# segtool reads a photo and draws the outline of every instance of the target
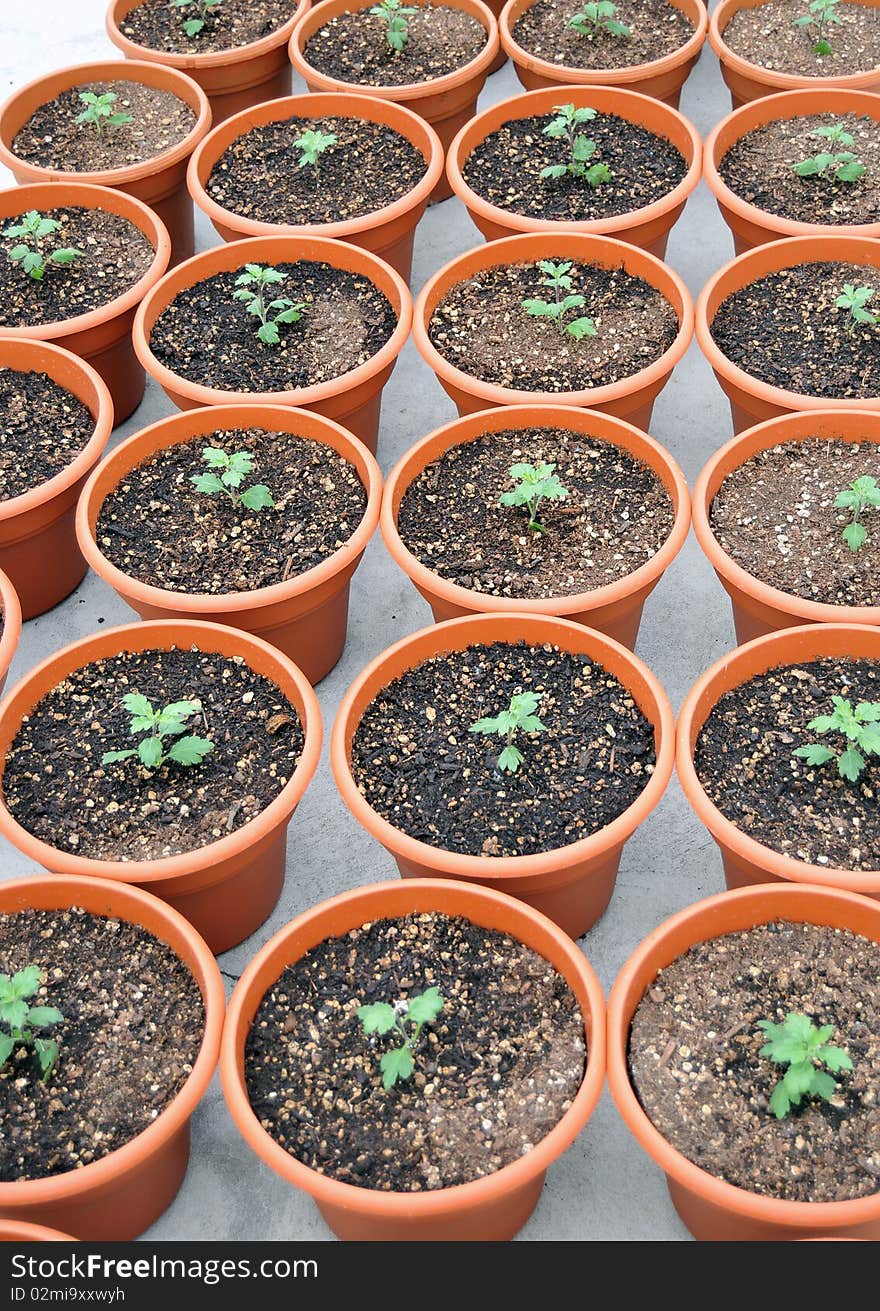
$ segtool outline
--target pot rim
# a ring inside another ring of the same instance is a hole
[[[0,637],[0,684],[5,679],[15,655],[21,635],[22,627],[22,614],[18,595],[9,577],[4,571],[0,570],[0,611],[2,615],[3,628]]]
[[[244,45],[213,52],[188,54],[161,51],[134,43],[122,33],[120,25],[129,12],[140,7],[139,0],[110,0],[105,19],[106,32],[114,45],[123,51],[126,57],[161,64],[178,69],[198,71],[239,64],[256,59],[285,44],[309,0],[300,0],[294,14],[272,33]]]

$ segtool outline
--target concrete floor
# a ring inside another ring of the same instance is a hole
[[[630,1137],[606,1092],[589,1126],[548,1176],[542,1202],[521,1235],[526,1240],[680,1240],[689,1237],[670,1204],[662,1176]],[[233,1128],[216,1078],[193,1120],[192,1159],[187,1179],[174,1204],[146,1236],[155,1239],[326,1239],[332,1237],[308,1197],[295,1191],[258,1161]],[[671,912],[723,888],[720,857],[673,779],[663,801],[627,844],[612,907],[580,944],[608,993],[619,967],[642,938]],[[397,877],[393,861],[351,819],[333,785],[325,742],[324,760],[291,826],[286,887],[275,913],[254,937],[221,959],[221,968],[233,977],[280,926],[321,899],[366,882]],[[637,650],[663,683],[677,709],[696,677],[735,643],[728,602],[692,536],[647,604]],[[33,0],[20,7],[3,0],[0,16],[0,97],[39,74],[64,65],[116,56],[104,30],[105,0]],[[344,690],[363,666],[390,643],[430,622],[430,610],[388,557],[377,534],[353,583],[348,644],[342,661],[318,689],[327,737]],[[691,486],[706,459],[732,432],[728,405],[694,344],[655,406],[652,433],[678,459]],[[455,416],[454,407],[410,342],[385,390],[378,460],[386,472],[415,440]],[[65,604],[26,625],[10,677],[10,685],[44,656],[100,626],[129,622],[134,616],[107,586],[91,574]],[[711,273],[733,256],[731,237],[707,188],[701,183],[672,235],[667,258],[696,296]],[[481,241],[461,204],[454,198],[429,211],[417,231],[413,291],[445,261]],[[684,91],[681,107],[703,136],[731,108],[717,61],[707,46]],[[159,387],[151,382],[137,414],[113,434],[115,441],[174,411]],[[481,108],[521,91],[510,64],[490,78],[479,104]],[[30,862],[0,838],[0,878],[38,872]],[[197,249],[217,244],[214,229],[197,214]],[[0,166],[0,188],[14,184]]]

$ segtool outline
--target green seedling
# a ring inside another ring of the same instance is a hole
[[[809,729],[821,734],[832,733],[841,734],[847,745],[842,752],[817,743],[798,748],[792,754],[805,760],[809,766],[820,766],[835,760],[839,775],[849,781],[857,781],[866,765],[866,755],[880,755],[880,702],[859,702],[854,709],[848,699],[836,695],[832,697],[833,714],[818,716],[808,724]]]
[[[569,273],[572,266],[571,262],[556,263],[543,259],[538,266],[544,276],[540,285],[552,288],[555,300],[549,302],[541,299],[528,298],[521,303],[529,315],[550,319],[563,335],[567,334],[578,340],[586,336],[596,335],[596,327],[592,318],[586,317],[569,318],[572,312],[584,306],[585,302],[583,295],[572,292],[572,282]]]
[[[89,91],[79,93],[79,99],[86,107],[76,118],[77,124],[92,124],[99,137],[103,135],[103,127],[119,128],[134,121],[133,115],[122,112],[114,112],[113,107],[118,97],[115,93],[109,92],[100,95]]]
[[[183,30],[188,37],[193,38],[199,35],[204,28],[208,19],[212,16],[212,12],[220,7],[222,0],[171,0],[173,6],[183,11],[195,11],[192,17],[182,17]]]
[[[522,692],[512,696],[508,709],[500,712],[497,716],[481,718],[470,726],[470,733],[485,735],[498,735],[504,737],[505,744],[497,760],[498,769],[502,772],[516,773],[524,759],[523,753],[512,743],[516,733],[535,733],[545,731],[547,726],[535,715],[541,700],[541,695],[531,692]]]
[[[247,302],[246,310],[261,320],[257,333],[259,339],[267,345],[276,345],[280,342],[279,324],[293,324],[302,319],[305,303],[294,303],[289,297],[276,297],[268,301],[269,288],[284,283],[286,275],[271,267],[254,264],[246,264],[244,272],[236,277],[234,299]],[[276,312],[270,317],[272,310]]]
[[[828,181],[852,183],[858,180],[866,171],[865,167],[854,153],[847,148],[855,144],[852,134],[845,130],[839,122],[832,125],[822,125],[809,135],[817,138],[827,140],[832,147],[843,147],[843,149],[822,151],[792,166],[798,177],[817,177]]]
[[[385,24],[385,35],[388,46],[396,52],[402,52],[409,38],[409,27],[407,19],[419,12],[417,7],[401,5],[401,0],[381,0],[381,3],[375,5],[370,8],[370,14],[383,20]]]
[[[509,475],[516,485],[513,490],[503,493],[500,499],[500,505],[507,507],[526,507],[529,518],[528,526],[530,530],[543,533],[547,530],[537,517],[542,500],[562,500],[568,496],[568,491],[555,474],[556,464],[540,462],[537,465],[518,463],[509,468]]]
[[[337,144],[337,135],[332,133],[325,133],[319,130],[307,129],[294,143],[295,148],[300,152],[298,163],[299,168],[313,167],[317,174],[320,157],[331,147]]]
[[[867,538],[867,529],[860,519],[866,509],[880,507],[880,490],[874,477],[865,475],[856,479],[835,497],[835,508],[850,509],[852,516],[850,523],[843,529],[842,536],[844,541],[853,552],[858,552]]]
[[[777,1119],[782,1119],[806,1097],[818,1097],[828,1102],[837,1090],[837,1085],[832,1075],[852,1068],[851,1058],[843,1049],[827,1044],[834,1031],[834,1026],[828,1025],[817,1028],[806,1014],[789,1012],[783,1025],[766,1020],[757,1021],[767,1040],[759,1054],[768,1058],[776,1065],[788,1067],[771,1094],[770,1107]]]
[[[221,494],[226,496],[235,508],[243,507],[251,512],[274,507],[275,503],[267,485],[259,483],[240,491],[242,480],[253,471],[254,463],[252,454],[243,450],[228,454],[220,448],[206,447],[202,453],[202,460],[208,465],[210,472],[193,475],[190,480],[199,492],[212,496]]]
[[[832,47],[828,38],[828,27],[841,24],[843,20],[837,10],[838,0],[811,0],[808,12],[793,21],[796,26],[806,29],[814,29],[814,53],[818,55],[827,55],[833,53]]]
[[[75,259],[84,254],[80,249],[63,247],[50,251],[42,251],[39,246],[43,239],[62,228],[60,222],[43,216],[36,210],[27,211],[21,222],[4,230],[3,235],[18,240],[8,252],[11,262],[20,264],[24,272],[33,279],[41,281],[52,265],[65,266],[72,264]]]
[[[569,159],[567,163],[550,165],[540,170],[541,179],[555,179],[568,175],[583,179],[594,188],[610,180],[612,173],[608,165],[603,163],[589,164],[589,160],[595,155],[597,148],[595,141],[576,130],[580,125],[595,118],[596,110],[587,107],[577,108],[572,104],[554,106],[555,117],[543,130],[543,134],[555,139],[565,139],[568,147]]]
[[[590,0],[569,21],[568,26],[589,39],[593,39],[601,34],[606,34],[617,37],[627,37],[631,35],[631,28],[617,19],[617,6],[609,0]]]
[[[199,765],[215,746],[210,740],[186,733],[187,721],[201,710],[201,702],[197,700],[186,700],[170,704],[156,711],[148,698],[138,692],[123,696],[123,704],[131,716],[130,733],[134,736],[146,734],[135,748],[105,752],[102,757],[102,765],[124,761],[136,755],[145,768],[155,770],[169,761],[184,766]],[[165,739],[174,739],[166,749]]]
[[[398,1045],[385,1052],[380,1060],[384,1088],[389,1089],[400,1080],[409,1080],[414,1070],[414,1052],[425,1024],[432,1023],[441,1012],[445,1003],[437,987],[430,987],[421,994],[411,997],[408,1002],[402,1000],[393,1005],[384,1002],[362,1005],[357,1012],[365,1034],[383,1036],[391,1032],[398,1041]]]
[[[851,284],[844,284],[843,292],[837,298],[835,302],[836,307],[847,310],[850,316],[847,322],[846,330],[848,335],[853,335],[858,324],[874,326],[878,323],[878,317],[865,308],[872,299],[875,293],[873,288],[865,286],[855,286]]]
[[[17,1047],[32,1047],[37,1057],[44,1082],[50,1077],[59,1055],[59,1045],[55,1039],[35,1036],[34,1030],[48,1028],[63,1021],[63,1015],[56,1008],[47,1006],[31,1006],[30,1001],[41,987],[41,969],[35,965],[30,965],[13,975],[0,974],[0,1066],[5,1065]]]

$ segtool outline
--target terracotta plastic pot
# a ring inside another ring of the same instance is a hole
[[[130,288],[95,310],[61,321],[30,326],[0,327],[0,343],[11,336],[49,342],[65,348],[83,359],[95,369],[110,390],[116,424],[120,424],[131,415],[141,401],[145,388],[145,372],[135,355],[132,344],[132,324],[136,308],[166,271],[170,255],[170,240],[164,224],[145,204],[121,191],[86,184],[57,182],[32,184],[0,191],[0,229],[10,219],[33,209],[41,211],[67,206],[99,209],[122,216],[142,232],[155,251],[154,259],[144,276]]]
[[[55,874],[89,876],[102,881],[114,880],[146,889],[186,916],[217,954],[241,942],[262,924],[275,906],[284,882],[287,826],[317,767],[322,735],[320,711],[312,687],[290,659],[257,637],[222,625],[192,620],[137,623],[109,629],[77,640],[36,665],[0,702],[0,788],[8,750],[23,721],[40,699],[74,671],[94,661],[127,651],[198,647],[203,651],[244,658],[249,666],[275,683],[294,705],[304,728],[305,742],[299,763],[288,783],[260,815],[242,827],[200,849],[150,861],[103,861],[68,853],[43,842],[21,827],[0,799],[0,833],[32,861]]]
[[[446,424],[412,446],[390,474],[383,499],[380,526],[387,550],[430,605],[437,622],[470,614],[506,612],[513,606],[522,613],[558,616],[592,627],[632,649],[636,641],[644,603],[684,543],[689,529],[690,499],[686,481],[678,465],[660,444],[629,424],[600,413],[556,406],[518,406],[481,412]],[[614,444],[648,465],[659,478],[670,497],[675,519],[668,538],[653,557],[626,577],[589,592],[545,599],[511,599],[472,590],[448,581],[421,563],[406,547],[397,529],[398,508],[408,488],[427,466],[451,448],[479,439],[485,433],[540,426],[570,429]]]
[[[733,236],[736,254],[741,254],[760,244],[791,236],[840,235],[880,237],[880,220],[862,225],[812,224],[769,213],[744,200],[727,186],[720,173],[722,161],[730,149],[746,135],[770,123],[820,114],[852,114],[872,118],[880,125],[880,101],[875,93],[846,90],[829,90],[819,87],[767,96],[749,103],[722,119],[706,139],[704,157],[704,177]]]
[[[346,640],[350,581],[361,560],[363,552],[378,523],[382,489],[382,476],[374,458],[342,427],[307,411],[277,407],[253,405],[201,408],[161,420],[122,442],[93,472],[80,499],[77,514],[77,532],[81,548],[91,567],[144,619],[204,619],[255,634],[294,660],[312,684],[331,671],[341,656]],[[231,592],[221,596],[175,592],[144,583],[120,570],[104,555],[96,539],[96,524],[104,501],[131,472],[157,452],[219,429],[252,427],[287,432],[325,444],[354,466],[367,494],[367,505],[356,529],[345,545],[317,566],[282,582],[250,592]]]
[[[628,89],[664,101],[677,108],[682,88],[699,56],[706,37],[709,20],[703,0],[669,0],[688,17],[694,29],[691,37],[677,50],[656,60],[619,69],[587,69],[558,64],[535,55],[518,45],[513,36],[513,28],[526,9],[530,7],[534,0],[506,0],[499,22],[501,47],[513,61],[519,80],[527,90],[550,86],[578,84]]]
[[[116,188],[148,204],[165,224],[171,239],[172,264],[191,256],[194,249],[194,227],[193,206],[186,187],[187,163],[195,147],[205,137],[212,120],[207,96],[197,84],[181,73],[156,63],[126,63],[116,60],[70,66],[37,79],[14,92],[0,108],[0,161],[12,171],[18,183],[41,182],[82,182]],[[196,123],[183,140],[160,154],[136,165],[90,172],[54,169],[20,159],[14,152],[14,139],[36,110],[64,92],[86,83],[127,81],[172,93],[196,113]]]
[[[2,693],[11,663],[15,655],[20,638],[22,623],[21,609],[18,596],[8,576],[0,570],[0,611],[3,627],[0,637],[0,693]]]
[[[733,52],[724,41],[723,32],[734,15],[741,9],[758,7],[767,0],[722,0],[710,17],[708,34],[711,47],[719,59],[724,80],[730,91],[732,106],[735,109],[750,101],[782,91],[820,87],[824,90],[847,89],[866,91],[880,91],[880,68],[843,76],[820,76],[810,77],[774,71],[752,63]],[[864,4],[876,9],[876,0],[852,0],[853,3]]]
[[[242,47],[202,54],[174,54],[138,45],[126,37],[122,30],[126,16],[140,5],[141,0],[111,0],[106,17],[106,27],[110,39],[128,59],[142,60],[184,71],[204,90],[210,101],[214,124],[252,105],[289,94],[291,89],[291,71],[287,55],[287,42],[296,23],[309,7],[311,0],[301,0],[291,18],[275,31]]]
[[[28,620],[54,607],[79,585],[88,568],[77,545],[74,521],[76,503],[86,477],[103,452],[113,427],[113,406],[108,389],[96,370],[72,353],[47,343],[28,339],[0,336],[0,367],[23,373],[43,372],[86,406],[95,422],[91,439],[68,465],[52,478],[21,495],[0,501],[0,566],[7,572],[19,595],[22,616]]]
[[[837,869],[830,866],[812,864],[780,854],[745,834],[727,819],[705,793],[696,772],[693,759],[694,746],[708,716],[723,693],[770,669],[806,662],[826,656],[880,660],[880,629],[841,623],[835,624],[813,624],[776,631],[754,640],[727,654],[698,679],[684,701],[677,726],[676,761],[678,776],[689,803],[720,848],[728,888],[778,881],[830,887],[880,899],[880,871],[874,872]]]
[[[461,416],[494,406],[525,405],[563,405],[600,410],[648,430],[655,400],[687,349],[693,334],[693,303],[683,280],[669,267],[645,251],[608,237],[564,231],[559,233],[535,232],[490,242],[457,256],[426,281],[417,299],[413,319],[413,337],[418,350],[454,402]],[[536,262],[546,258],[575,260],[615,269],[622,268],[657,289],[673,307],[679,322],[679,332],[669,349],[649,366],[613,384],[586,390],[555,393],[521,391],[476,379],[450,364],[432,344],[428,330],[435,308],[452,287],[489,268],[505,264]]]
[[[617,88],[573,86],[562,91],[557,86],[510,98],[483,111],[459,132],[448,151],[447,172],[452,189],[465,204],[473,222],[488,241],[522,232],[556,232],[568,231],[613,236],[647,250],[662,260],[670,231],[682,213],[687,199],[700,180],[702,144],[694,125],[669,106],[649,97]],[[684,157],[688,168],[683,180],[663,198],[639,209],[608,218],[590,221],[558,221],[516,214],[488,202],[469,186],[462,175],[468,159],[485,138],[510,121],[550,113],[563,101],[579,107],[591,107],[602,113],[611,113],[640,126],[671,143]]]
[[[547,919],[510,897],[488,889],[440,880],[421,879],[405,883],[381,883],[347,892],[311,908],[275,935],[247,966],[232,994],[221,1052],[221,1076],[225,1098],[236,1125],[249,1145],[277,1174],[312,1196],[328,1225],[342,1239],[384,1241],[496,1241],[512,1238],[528,1219],[539,1200],[547,1168],[569,1147],[588,1121],[601,1095],[605,1061],[604,998],[594,971],[576,946]],[[327,938],[339,936],[370,921],[429,911],[466,918],[476,925],[508,934],[548,960],[567,982],[582,1009],[588,1049],[587,1067],[581,1087],[563,1117],[543,1139],[516,1161],[477,1181],[433,1191],[400,1193],[361,1188],[328,1178],[296,1160],[268,1134],[250,1105],[244,1079],[244,1047],[257,1009],[284,969]]]
[[[302,407],[343,424],[375,454],[377,444],[382,390],[409,335],[412,318],[412,297],[401,276],[376,256],[353,245],[323,237],[267,236],[238,241],[208,249],[170,272],[144,297],[133,324],[133,339],[136,356],[179,409],[228,404],[271,404]],[[237,269],[249,262],[272,264],[302,260],[322,261],[367,278],[387,297],[397,316],[397,326],[387,343],[363,365],[320,384],[286,392],[233,392],[202,385],[183,378],[158,361],[150,349],[149,338],[156,319],[182,290],[218,273]]]
[[[499,50],[488,71],[490,75],[502,68],[507,62],[508,57],[506,52],[500,45],[499,40]],[[505,0],[484,0],[497,22],[500,20],[500,16],[505,4]]]
[[[582,935],[601,917],[611,897],[624,844],[659,801],[671,776],[674,752],[672,710],[664,690],[649,669],[625,647],[597,632],[567,620],[519,612],[467,616],[425,628],[392,645],[365,668],[343,697],[331,736],[331,762],[338,789],[356,820],[393,855],[402,877],[445,877],[483,885],[514,895],[548,916],[574,938]],[[653,725],[657,763],[647,784],[634,803],[607,826],[590,836],[549,852],[513,857],[488,857],[450,852],[414,839],[388,822],[371,807],[356,784],[350,768],[351,743],[366,707],[390,681],[437,654],[495,641],[553,644],[566,651],[587,655],[620,680]]]
[[[70,1242],[70,1236],[95,1241],[130,1241],[149,1227],[169,1207],[185,1176],[189,1155],[190,1118],[207,1089],[217,1064],[225,1007],[225,993],[218,968],[202,938],[180,914],[149,893],[101,878],[39,876],[0,882],[0,911],[7,913],[30,909],[55,910],[78,906],[95,915],[117,918],[140,926],[168,945],[189,969],[200,990],[205,1011],[205,1028],[199,1052],[189,1077],[175,1097],[144,1131],[105,1157],[72,1171],[36,1180],[0,1183],[0,1216],[11,1225],[10,1240],[23,1240],[22,1225],[37,1225],[63,1231],[50,1237]]]
[[[311,91],[359,92],[407,106],[428,122],[437,133],[445,152],[460,128],[474,116],[478,97],[499,53],[498,25],[489,7],[480,0],[443,0],[448,4],[478,20],[486,30],[486,44],[470,62],[448,74],[425,82],[385,87],[376,87],[341,81],[319,71],[309,64],[304,53],[305,45],[316,31],[341,14],[361,11],[372,6],[374,0],[322,0],[299,20],[290,39],[289,52],[292,63]],[[453,193],[445,175],[441,175],[431,195],[433,203],[447,198]]]
[[[33,1242],[63,1242],[67,1243],[78,1241],[69,1235],[44,1226],[32,1224],[0,1221],[0,1242],[28,1243]]]
[[[614,1101],[629,1130],[649,1156],[664,1171],[672,1202],[685,1225],[697,1239],[712,1241],[787,1241],[807,1237],[880,1239],[880,1193],[850,1201],[817,1203],[781,1200],[753,1193],[720,1179],[689,1161],[662,1136],[643,1110],[629,1077],[628,1048],[631,1022],[638,1005],[660,971],[696,944],[777,920],[847,929],[880,943],[880,906],[861,896],[824,889],[787,886],[744,889],[700,901],[668,919],[643,940],[624,965],[613,986],[608,1005],[608,1081]]]
[[[821,235],[786,238],[760,246],[737,257],[714,274],[701,291],[696,308],[696,335],[700,348],[729,400],[735,434],[765,420],[796,411],[827,409],[880,410],[880,397],[847,399],[797,393],[766,384],[743,370],[725,356],[712,337],[711,325],[719,307],[729,296],[762,277],[802,263],[829,261],[841,261],[874,266],[880,271],[880,240],[861,236]]]
[[[225,242],[251,236],[295,235],[329,237],[346,241],[379,255],[408,282],[410,277],[415,229],[424,212],[430,196],[443,172],[443,149],[435,131],[417,114],[388,100],[370,96],[334,92],[296,96],[263,104],[244,111],[213,130],[197,149],[190,162],[188,184],[196,205],[206,213]],[[234,141],[255,127],[299,117],[317,118],[324,115],[345,116],[385,125],[407,139],[423,158],[427,169],[421,180],[402,198],[363,217],[322,224],[275,224],[244,217],[220,206],[205,190],[214,166]]]

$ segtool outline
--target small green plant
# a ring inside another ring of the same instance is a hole
[[[504,492],[500,499],[500,505],[508,507],[526,506],[529,518],[528,526],[530,530],[543,533],[547,530],[537,517],[542,500],[562,500],[568,496],[568,492],[555,473],[556,464],[540,462],[537,465],[518,463],[509,468],[509,475],[516,484],[513,490]]]
[[[578,340],[586,336],[596,335],[596,327],[592,318],[586,317],[569,318],[572,312],[584,306],[585,302],[583,295],[572,292],[572,281],[570,276],[571,262],[556,263],[543,259],[538,266],[544,276],[540,285],[552,288],[555,300],[549,302],[541,299],[528,298],[521,303],[529,315],[550,319],[562,334],[566,334]]]
[[[280,342],[279,324],[293,324],[302,319],[305,303],[294,303],[289,297],[276,297],[268,301],[269,288],[283,283],[287,276],[272,267],[253,264],[246,264],[244,272],[236,278],[234,299],[247,302],[247,311],[261,320],[257,333],[260,340],[269,345],[276,345]],[[277,312],[270,318],[271,311]]]
[[[388,46],[396,52],[402,52],[409,38],[409,25],[407,19],[418,12],[418,7],[402,5],[401,0],[381,0],[381,3],[374,5],[370,8],[370,14],[383,20],[385,24],[385,35]]]
[[[631,35],[631,28],[617,19],[617,6],[609,0],[590,0],[570,19],[568,25],[581,35],[589,39],[593,39],[603,33],[617,37],[627,37]]]
[[[33,1047],[45,1082],[50,1076],[59,1056],[59,1045],[55,1039],[35,1036],[34,1030],[48,1028],[63,1021],[63,1015],[55,1007],[30,1005],[30,999],[35,996],[41,985],[41,969],[35,965],[30,965],[12,975],[0,974],[0,1067],[6,1063],[17,1047]]]
[[[91,124],[99,137],[103,135],[103,127],[119,128],[134,121],[133,115],[122,112],[114,112],[113,107],[118,97],[115,93],[109,92],[99,95],[93,92],[79,92],[79,99],[86,107],[76,118],[77,124]]]
[[[193,38],[199,35],[204,28],[208,19],[212,16],[212,12],[220,7],[222,0],[172,0],[173,6],[183,11],[195,10],[195,16],[182,18],[183,30],[188,37]]]
[[[565,139],[568,147],[569,159],[567,163],[550,165],[543,168],[540,173],[541,179],[556,179],[568,175],[583,179],[594,188],[610,180],[612,173],[608,165],[603,163],[588,164],[597,151],[596,143],[584,134],[577,131],[578,127],[596,117],[596,111],[588,107],[576,108],[572,103],[553,107],[556,116],[543,130],[543,134],[555,139]]]
[[[815,177],[836,182],[854,183],[866,172],[865,167],[854,153],[847,148],[854,145],[854,138],[840,123],[829,125],[822,125],[809,134],[816,138],[827,140],[831,147],[843,147],[839,149],[822,151],[792,166],[795,172],[802,177]]]
[[[833,732],[842,735],[847,744],[843,753],[818,743],[810,744],[796,749],[793,754],[812,766],[819,766],[836,760],[838,774],[849,781],[857,781],[866,765],[865,755],[880,755],[880,702],[859,702],[854,709],[848,699],[836,695],[832,697],[833,714],[817,716],[808,724],[809,729],[822,734]]]
[[[199,764],[215,748],[212,741],[186,733],[187,720],[201,710],[201,702],[197,700],[186,700],[170,704],[159,710],[155,709],[146,696],[136,692],[123,696],[123,704],[131,716],[130,733],[134,736],[146,734],[135,748],[104,752],[101,764],[120,762],[137,755],[145,768],[155,770],[167,762],[188,766]],[[174,739],[166,751],[165,738]]]
[[[843,1049],[827,1044],[834,1031],[834,1026],[828,1025],[817,1028],[806,1014],[789,1012],[783,1024],[762,1020],[757,1023],[767,1039],[759,1054],[767,1057],[776,1065],[788,1067],[771,1094],[770,1107],[777,1119],[782,1119],[806,1097],[818,1097],[828,1102],[838,1088],[832,1075],[852,1068],[851,1058]]]
[[[814,29],[814,53],[818,55],[826,55],[834,53],[826,30],[832,26],[841,24],[843,20],[837,10],[838,0],[811,0],[808,12],[793,20],[796,26],[806,29]]]
[[[241,507],[253,511],[274,507],[275,503],[267,485],[258,483],[239,491],[243,479],[253,471],[254,465],[253,457],[250,452],[238,451],[228,454],[220,448],[206,447],[202,453],[202,458],[212,472],[193,475],[191,481],[198,491],[211,496],[224,494],[236,508]]]
[[[844,284],[843,292],[838,296],[835,302],[836,307],[847,310],[850,316],[847,322],[846,330],[848,335],[853,335],[859,323],[874,327],[878,322],[878,317],[865,308],[872,299],[875,293],[873,288],[865,286],[855,286],[851,284]]]
[[[500,712],[497,716],[481,718],[470,726],[470,733],[485,735],[498,735],[505,738],[505,744],[497,760],[498,769],[502,772],[516,773],[524,759],[523,753],[512,743],[516,733],[535,733],[545,731],[547,727],[535,713],[540,705],[541,695],[528,691],[512,695],[508,709]]]
[[[21,222],[5,229],[3,235],[17,240],[17,244],[7,252],[13,263],[19,263],[25,273],[33,279],[41,281],[49,268],[53,265],[65,266],[73,263],[75,259],[83,255],[83,251],[70,247],[64,247],[45,252],[39,248],[43,239],[62,228],[59,221],[42,216],[36,209],[26,212]]]
[[[845,489],[838,494],[835,500],[835,508],[850,509],[852,515],[851,522],[843,529],[842,536],[844,541],[853,552],[858,552],[867,538],[867,530],[860,517],[867,508],[880,508],[880,490],[874,477],[866,475],[856,479]]]
[[[337,144],[338,139],[335,133],[325,133],[319,130],[308,129],[294,142],[294,146],[300,153],[298,164],[299,169],[312,167],[317,174],[321,156],[331,147]]]
[[[423,1026],[433,1022],[446,1004],[437,987],[430,987],[421,994],[411,997],[408,1002],[402,1000],[393,1005],[383,1002],[361,1005],[357,1013],[366,1035],[383,1035],[393,1033],[399,1044],[382,1054],[380,1064],[385,1090],[390,1089],[400,1080],[410,1079],[414,1069],[413,1053],[418,1043]]]

